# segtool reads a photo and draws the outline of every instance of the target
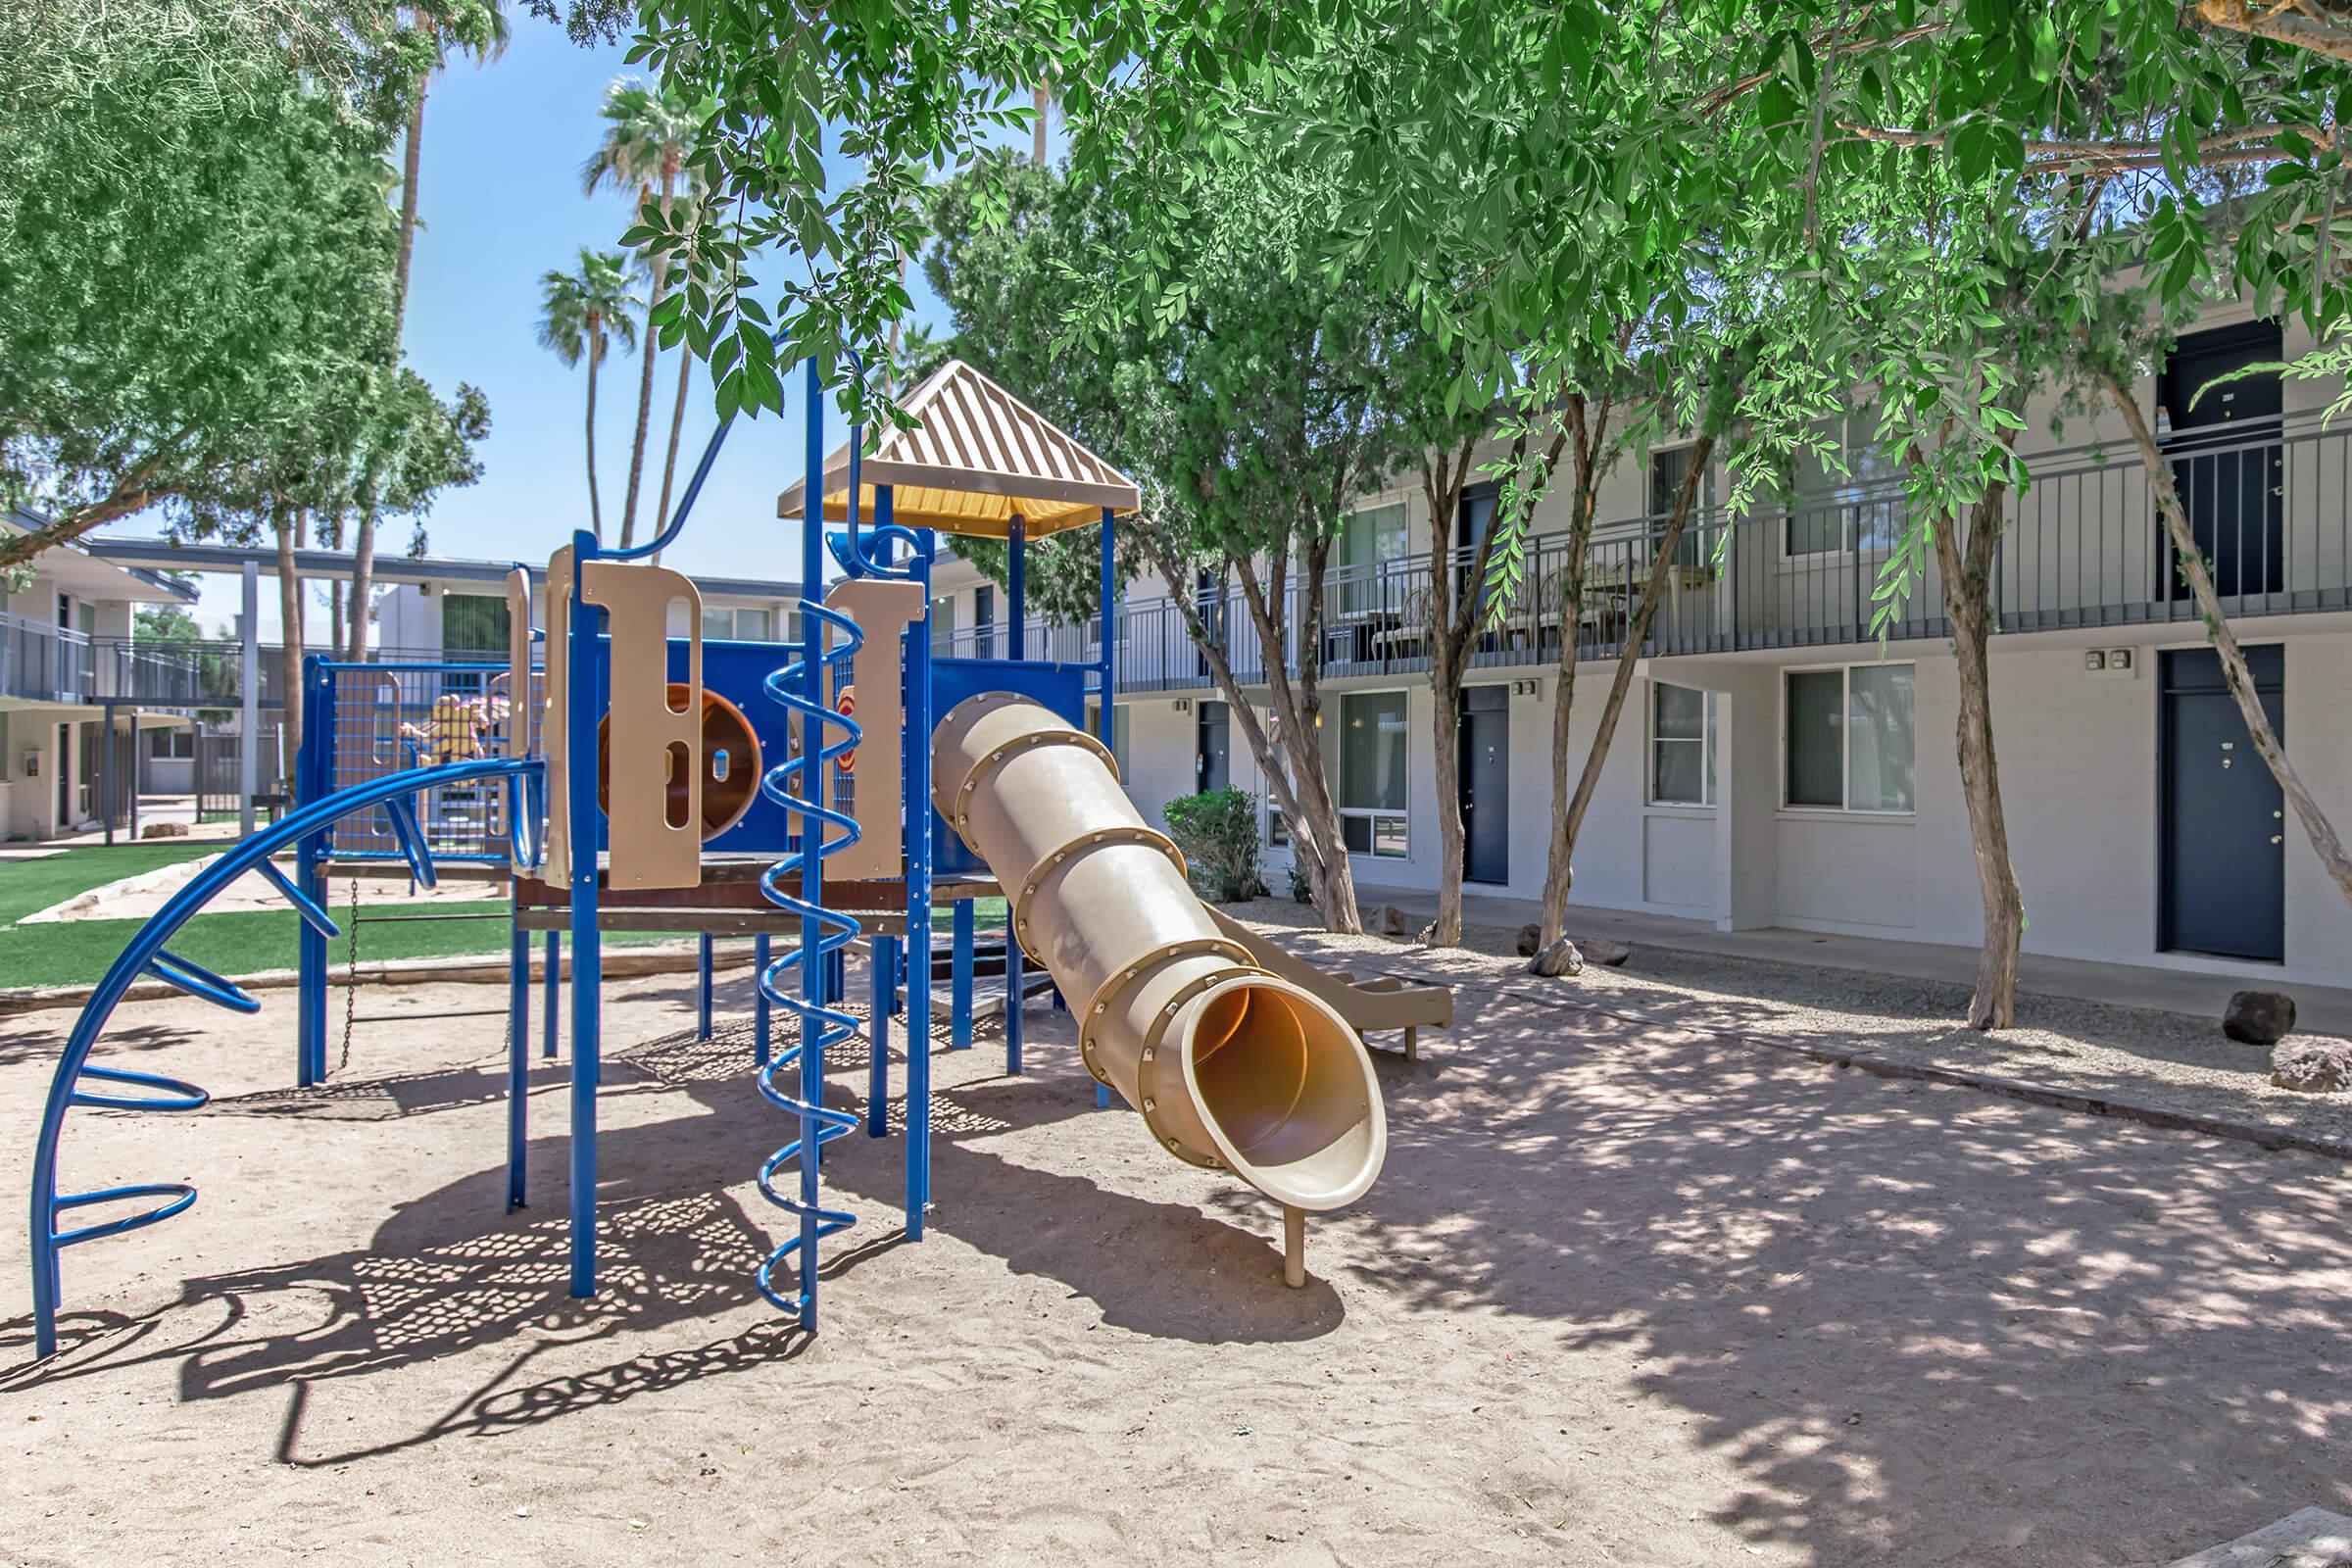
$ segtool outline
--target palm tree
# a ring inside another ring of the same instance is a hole
[[[680,339],[677,383],[669,428],[658,510],[652,522],[658,534],[668,520],[683,421],[691,389],[692,370],[697,359],[691,344]],[[688,191],[679,199],[689,205],[683,216],[691,225],[704,199],[699,180],[690,177]],[[659,564],[659,553],[654,561]]]
[[[681,172],[710,112],[709,104],[688,99],[668,87],[655,88],[625,77],[610,85],[601,113],[606,122],[605,139],[581,168],[583,190],[591,195],[608,186],[632,193],[638,208],[657,200],[666,230]],[[654,399],[656,363],[659,351],[657,335],[649,331],[644,341],[636,424],[619,541],[623,549],[631,544]],[[670,255],[665,248],[650,247],[645,254],[650,284],[647,308],[658,306],[665,294]]]
[[[595,452],[597,371],[609,339],[617,339],[624,348],[634,348],[638,331],[633,311],[638,302],[628,291],[626,256],[618,252],[600,252],[582,246],[577,273],[551,270],[543,275],[543,312],[537,335],[542,346],[552,350],[567,368],[587,362],[586,431],[586,464],[593,531],[602,536]]]
[[[414,0],[408,6],[411,26],[425,36],[434,53],[436,71],[446,61],[449,45],[454,42],[480,65],[502,56],[511,36],[503,0]],[[417,218],[421,145],[425,104],[431,74],[418,74],[405,133],[399,239],[395,277],[395,343],[403,326]]]

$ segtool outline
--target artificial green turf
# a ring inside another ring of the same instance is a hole
[[[221,843],[173,841],[123,845],[117,847],[91,846],[70,849],[42,858],[0,860],[0,926],[7,926],[23,917],[108,883],[215,853],[225,847]]]
[[[0,988],[96,984],[143,921],[133,918],[43,922],[28,926],[12,923],[27,914],[110,882],[219,851],[221,844],[183,844],[78,848],[38,860],[0,862]],[[363,916],[405,912],[488,915],[496,918],[362,923],[360,956],[363,962],[503,954],[509,939],[504,900],[434,903],[423,908],[397,903],[363,905]],[[172,953],[226,976],[296,966],[299,919],[290,909],[198,913],[170,943]],[[1003,927],[1006,901],[996,898],[975,901],[977,923],[983,929]],[[677,940],[674,933],[606,933],[607,945],[631,946]],[[330,944],[332,962],[339,972],[349,954],[347,933]],[[935,932],[947,931],[953,910],[943,906],[935,910]],[[348,921],[348,907],[338,899],[329,912],[340,924]]]

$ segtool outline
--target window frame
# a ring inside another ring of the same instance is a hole
[[[1678,810],[1715,810],[1719,802],[1716,774],[1717,750],[1716,694],[1703,688],[1690,687],[1652,677],[1648,682],[1645,759],[1644,803],[1646,807]],[[1660,744],[1698,745],[1702,761],[1702,798],[1696,802],[1661,799],[1657,793],[1657,749]],[[1700,732],[1697,737],[1662,737],[1657,733],[1658,692],[1665,688],[1696,692],[1702,699]]]
[[[1412,857],[1411,807],[1412,748],[1411,689],[1398,687],[1338,693],[1338,733],[1333,743],[1334,804],[1346,846],[1348,822],[1353,818],[1364,822],[1366,849],[1346,848],[1349,857],[1385,860],[1409,860]],[[1347,754],[1345,735],[1349,702],[1382,697],[1394,697],[1401,703],[1404,720],[1402,730],[1406,754],[1403,773],[1404,799],[1401,806],[1387,808],[1356,808],[1344,804],[1348,796]],[[1394,849],[1383,849],[1384,824],[1394,824],[1397,831]]]
[[[1902,809],[1852,806],[1851,750],[1852,671],[1858,668],[1908,667],[1912,672],[1913,717],[1916,726],[1919,665],[1917,660],[1883,660],[1838,662],[1815,662],[1780,666],[1778,684],[1779,709],[1777,808],[1781,812],[1822,816],[1848,816],[1876,820],[1907,820],[1917,818],[1917,756],[1915,727],[1913,765],[1913,805]],[[1841,804],[1833,806],[1792,803],[1788,798],[1789,725],[1789,677],[1796,674],[1837,672],[1840,677],[1838,772]]]

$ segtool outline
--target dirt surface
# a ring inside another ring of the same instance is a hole
[[[2311,1094],[2280,1089],[2269,1081],[2271,1049],[2230,1041],[2214,1018],[2021,992],[2015,1028],[1988,1035],[1963,1027],[1968,988],[1910,976],[1758,960],[1639,943],[1623,968],[1592,966],[1576,978],[1532,977],[1512,952],[1515,931],[1466,925],[1464,947],[1435,952],[1382,936],[1343,937],[1301,927],[1312,911],[1287,900],[1230,906],[1230,912],[1265,926],[1289,927],[1283,938],[1307,956],[1321,955],[1336,967],[1372,968],[1506,989],[1539,1004],[1584,1004],[1632,1019],[1858,1050],[1898,1061],[1932,1064],[2352,1144],[2352,1093]],[[2341,1038],[2299,1029],[2293,1039],[2328,1040]]]
[[[1353,1209],[1310,1227],[1308,1288],[1281,1286],[1273,1210],[1219,1178],[1158,1157],[1127,1111],[1096,1112],[1062,1014],[1031,1008],[1029,1077],[1005,1079],[996,1042],[938,1060],[937,1214],[919,1246],[900,1240],[903,1142],[853,1135],[827,1149],[828,1191],[860,1218],[827,1246],[821,1335],[792,1332],[751,1290],[749,1270],[783,1222],[749,1178],[790,1129],[750,1084],[741,1019],[715,1044],[691,1041],[691,977],[612,985],[602,1096],[604,1295],[581,1304],[564,1294],[564,1064],[533,1065],[530,1210],[504,1213],[503,990],[456,985],[366,997],[352,1067],[320,1093],[290,1091],[291,996],[247,1021],[178,1000],[124,1008],[110,1059],[195,1079],[219,1098],[190,1117],[75,1111],[64,1137],[68,1188],[188,1177],[204,1199],[166,1226],[66,1254],[67,1353],[31,1370],[24,1237],[0,1227],[0,1556],[35,1564],[926,1562],[1868,1564],[2161,1564],[2308,1506],[2352,1505],[2352,1260],[2335,1163],[1823,1067],[1660,1022],[1643,1028],[1478,987],[1419,1065],[1380,1058],[1394,1148],[1384,1178]],[[0,1020],[0,1142],[15,1194],[66,1013]],[[857,1104],[864,1072],[843,1054],[833,1100]]]

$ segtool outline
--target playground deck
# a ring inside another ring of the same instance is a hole
[[[922,1245],[897,1245],[901,1146],[852,1135],[826,1149],[825,1178],[862,1216],[825,1253],[826,1331],[810,1340],[754,1294],[748,1272],[783,1222],[748,1182],[776,1127],[747,1086],[749,981],[737,970],[719,990],[736,1031],[696,1043],[692,976],[613,982],[605,1014],[603,1295],[565,1297],[563,1065],[533,1064],[531,1210],[504,1214],[504,991],[485,985],[363,994],[352,1064],[310,1092],[286,1087],[287,995],[246,1021],[187,999],[125,1006],[105,1058],[201,1080],[217,1100],[187,1118],[83,1112],[64,1154],[70,1184],[153,1175],[197,1181],[204,1199],[164,1230],[69,1253],[64,1355],[31,1372],[23,1228],[0,1226],[0,1537],[22,1562],[757,1561],[808,1552],[830,1560],[1913,1564],[2160,1564],[2347,1494],[2352,1246],[2342,1241],[2340,1166],[1923,1085],[1888,1083],[1659,1027],[1642,1031],[1464,987],[1458,1026],[1414,1063],[1380,1057],[1393,1147],[1386,1178],[1358,1204],[1312,1226],[1306,1290],[1282,1287],[1270,1202],[1152,1152],[1119,1110],[1097,1111],[1064,1015],[1032,1006],[1027,1078],[1004,1079],[996,1042],[938,1058],[937,1213]],[[26,1149],[66,1013],[0,1019],[0,1146]],[[863,1054],[844,1052],[828,1099],[858,1105]]]

